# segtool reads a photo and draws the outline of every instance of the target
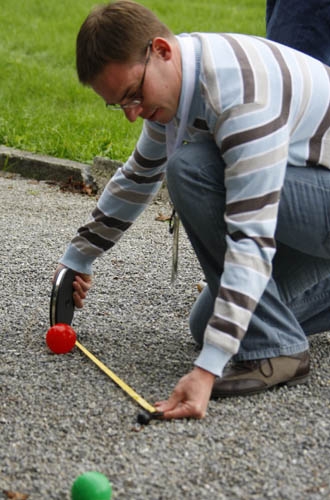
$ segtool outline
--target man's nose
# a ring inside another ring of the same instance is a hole
[[[131,122],[134,122],[139,117],[142,110],[142,106],[135,106],[137,107],[128,108],[124,108],[123,110],[127,119]]]

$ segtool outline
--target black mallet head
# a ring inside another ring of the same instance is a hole
[[[137,417],[137,423],[141,425],[148,425],[151,419],[158,419],[162,417],[164,413],[160,412],[156,412],[152,413],[145,410],[141,410],[143,411],[140,411]]]

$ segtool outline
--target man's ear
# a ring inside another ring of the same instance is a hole
[[[173,49],[171,44],[167,39],[160,37],[155,37],[152,41],[152,51],[159,57],[165,60],[167,60],[171,59],[173,53]]]

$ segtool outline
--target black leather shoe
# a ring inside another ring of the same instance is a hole
[[[216,378],[211,395],[212,398],[249,395],[261,392],[275,386],[285,384],[289,386],[306,383],[309,377],[310,363],[309,350],[289,356],[281,356],[272,358],[237,362],[230,367],[224,370],[223,377]]]

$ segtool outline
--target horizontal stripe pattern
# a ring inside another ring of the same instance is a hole
[[[98,256],[102,253],[110,249],[120,238],[125,231],[130,227],[132,223],[111,217],[107,217],[102,211],[97,208],[92,212],[92,219],[86,226],[82,226],[78,231],[78,235],[74,238],[73,243],[81,252],[88,248],[88,255],[93,255]]]
[[[275,251],[275,233],[279,200],[287,162],[306,166],[310,161],[319,162],[322,157],[326,166],[330,168],[330,156],[321,152],[330,151],[327,132],[330,126],[327,95],[324,91],[323,100],[326,104],[324,118],[320,113],[314,135],[304,132],[305,149],[296,148],[291,136],[299,141],[313,111],[313,104],[316,81],[322,65],[318,63],[312,68],[306,57],[266,40],[238,35],[220,35],[217,48],[214,38],[207,35],[199,35],[203,49],[207,55],[207,59],[202,59],[202,81],[206,104],[206,114],[209,118],[209,129],[213,134],[227,165],[225,172],[227,195],[225,219],[228,231],[224,270],[220,281],[219,296],[216,300],[214,312],[205,333],[205,342],[235,355],[237,347],[245,334],[252,314],[256,307],[271,274],[272,266],[271,262]],[[234,96],[225,76],[220,76],[227,71],[240,76],[230,82],[236,91]],[[228,343],[228,336],[235,338],[238,344]]]
[[[91,220],[79,229],[71,244],[78,251],[78,255],[92,257],[98,257],[111,248],[118,242],[124,233],[152,200],[158,191],[164,179],[166,163],[166,137],[164,127],[145,122],[142,133],[135,150],[127,162],[121,167],[117,171],[107,184],[99,200],[96,208],[92,213]],[[66,261],[64,256],[62,262]]]
[[[278,202],[280,196],[280,192],[278,191],[276,192],[267,193],[263,196],[256,197],[251,199],[246,199],[233,202],[227,203],[226,208],[226,215],[230,217],[231,216],[252,211],[259,210],[267,205],[273,204]]]
[[[219,331],[217,346],[228,350],[227,336],[231,335],[240,342],[244,336],[252,314],[271,273],[271,257],[275,251],[274,231],[276,223],[277,205],[279,201],[281,184],[273,182],[274,189],[264,191],[263,183],[261,179],[259,191],[255,186],[250,187],[253,173],[265,170],[264,176],[272,175],[272,169],[283,169],[287,161],[287,148],[280,133],[282,143],[276,146],[277,151],[261,149],[258,153],[256,162],[251,145],[261,140],[267,145],[269,141],[264,141],[265,137],[272,135],[287,125],[292,93],[291,78],[286,64],[277,47],[270,45],[269,48],[277,65],[277,71],[283,81],[283,90],[279,107],[271,113],[267,113],[269,105],[267,99],[271,99],[271,90],[255,100],[254,105],[250,106],[249,113],[256,113],[260,115],[259,124],[253,127],[244,127],[245,113],[239,112],[238,105],[226,113],[227,119],[218,124],[219,145],[222,153],[227,160],[228,168],[228,192],[225,217],[229,234],[224,273],[222,279],[222,287],[230,272],[233,284],[232,276],[237,276],[237,288],[240,289],[239,280],[245,279],[251,283],[251,296],[239,293],[227,295],[226,300],[216,300],[215,311],[208,325],[205,336],[211,344],[210,327],[213,339],[215,330]],[[249,60],[255,60],[255,53],[246,53],[238,41],[226,36],[225,38],[234,52],[242,74],[242,109],[246,110],[246,104],[253,102],[257,85],[253,84],[255,72],[251,68]],[[249,255],[240,247],[248,240]],[[263,279],[257,279],[257,275],[263,275]],[[264,247],[271,251],[263,252]],[[227,120],[232,122],[229,128]],[[235,354],[235,347],[230,354]],[[233,251],[234,247],[240,251]],[[254,214],[259,214],[255,219]],[[254,234],[256,227],[258,232]]]

